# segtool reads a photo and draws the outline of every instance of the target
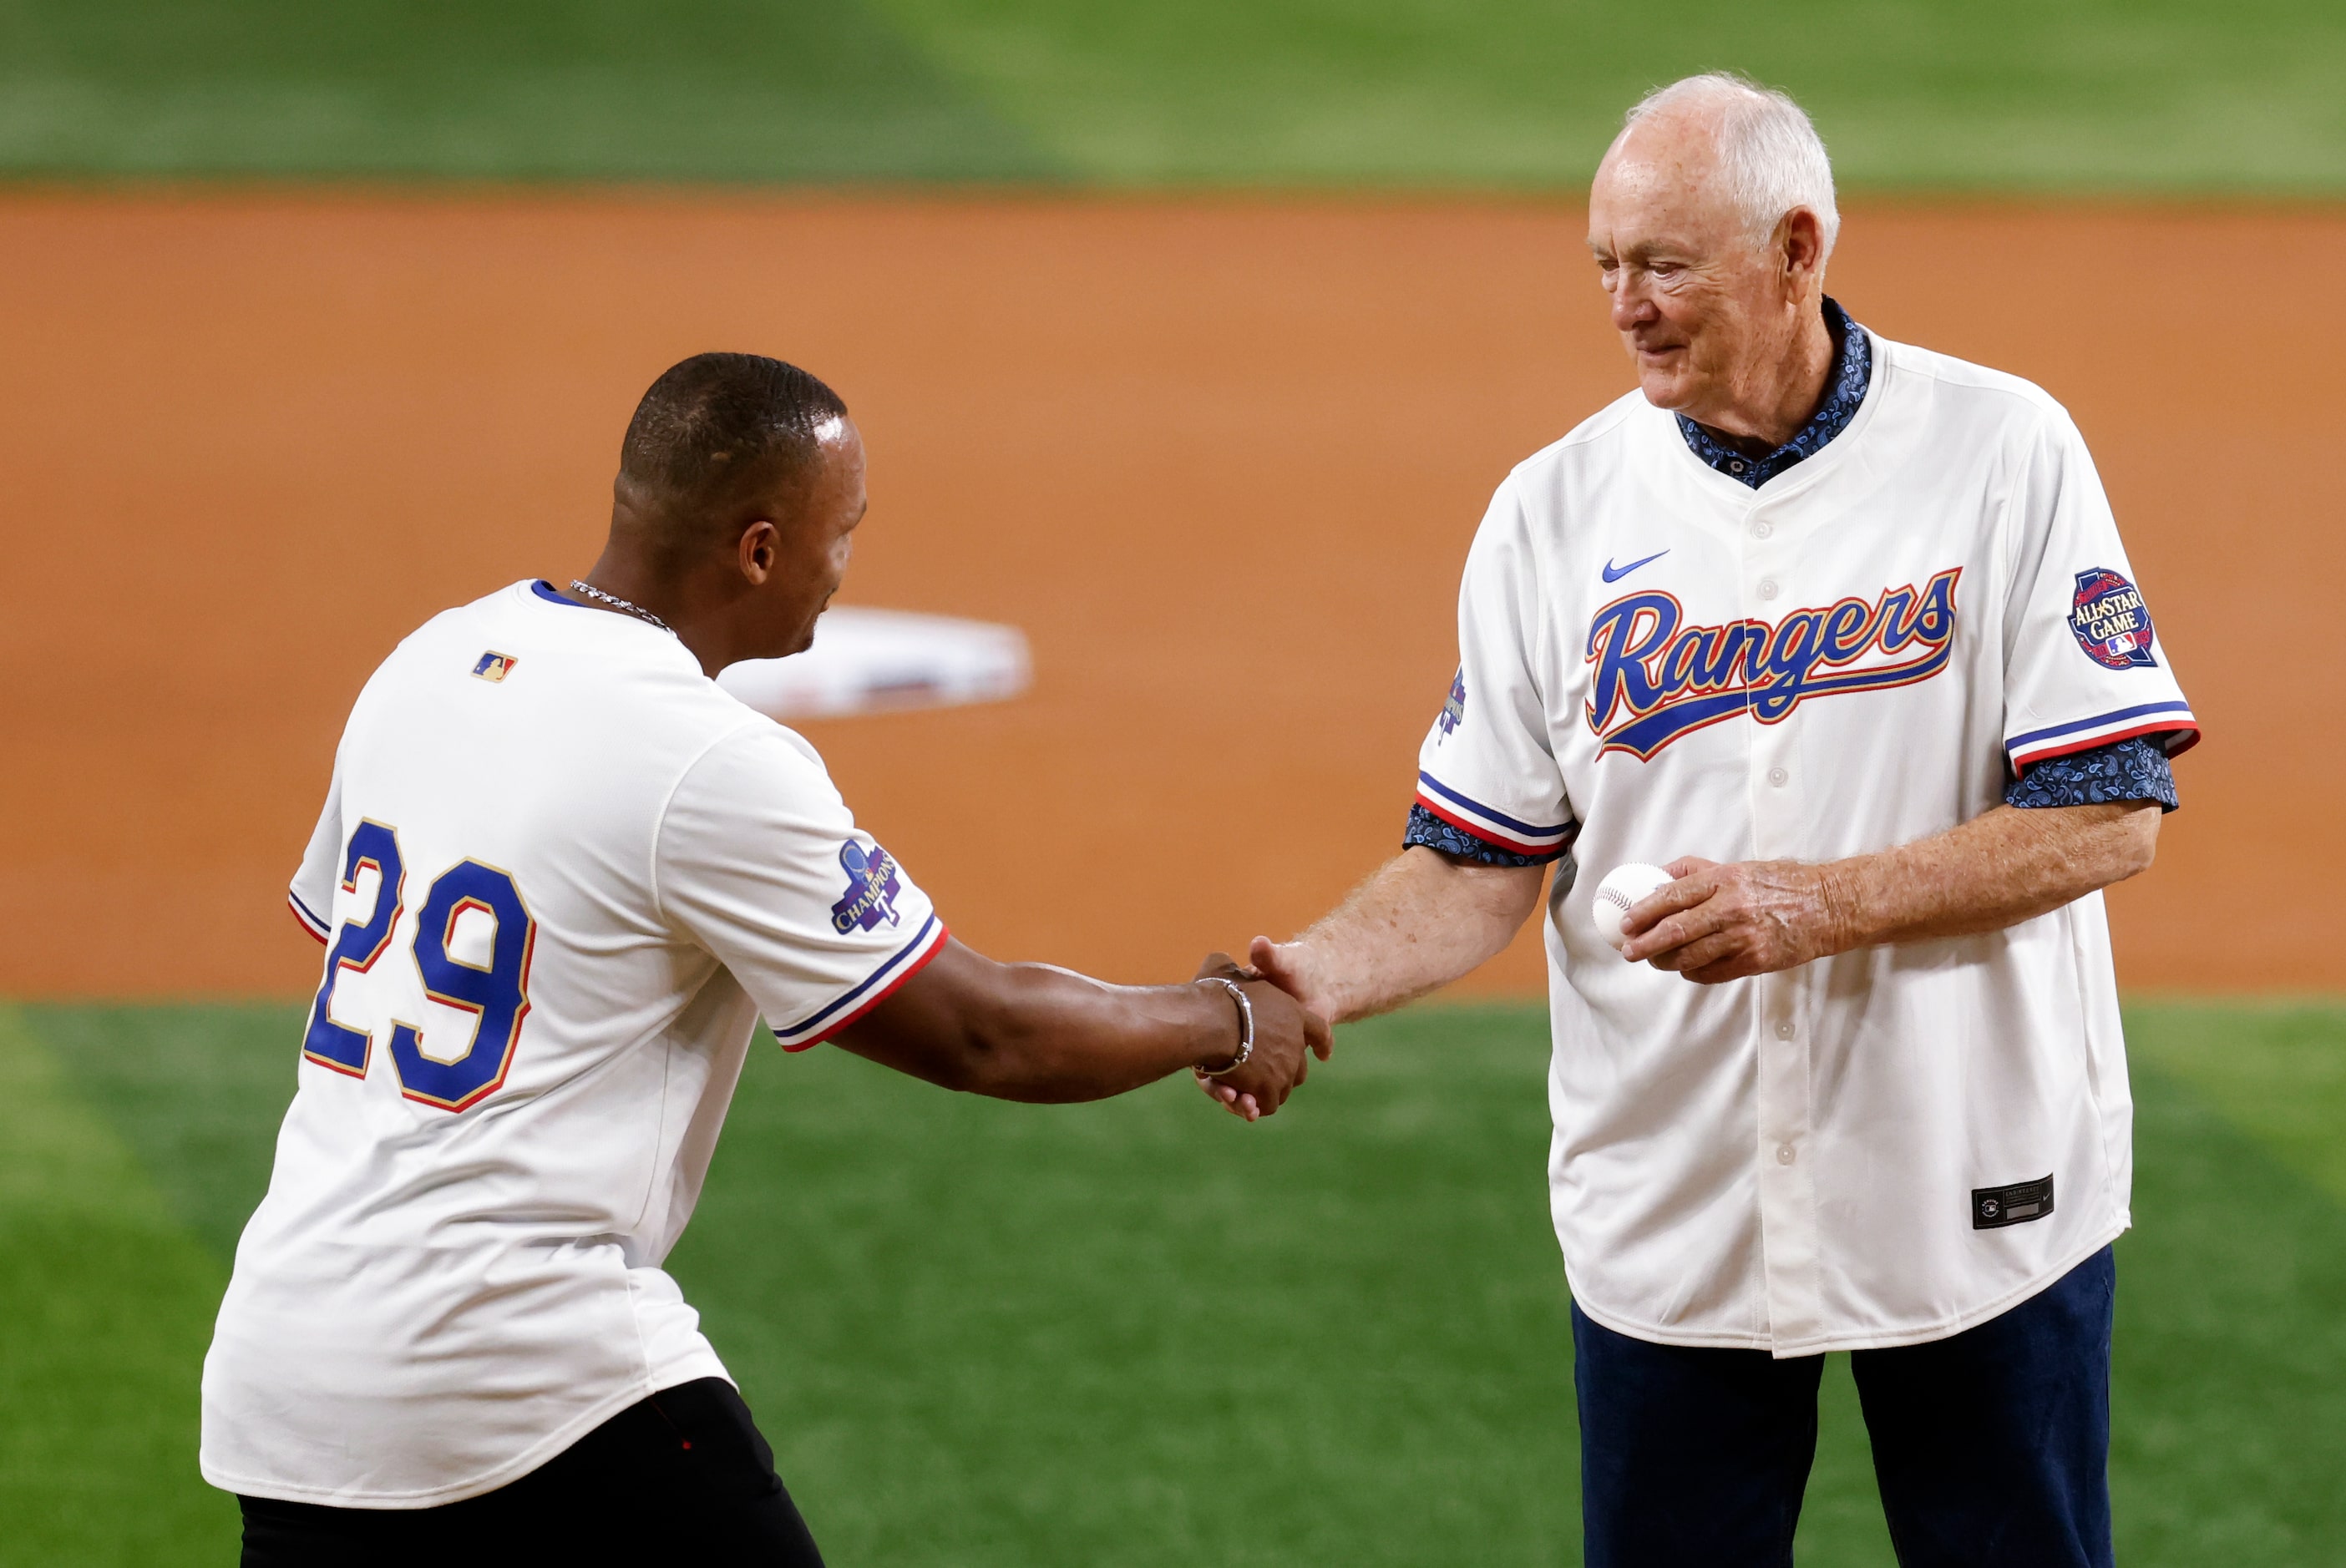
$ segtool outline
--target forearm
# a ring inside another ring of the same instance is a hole
[[[1234,1002],[1221,986],[1195,984],[1145,987],[1114,985],[1046,964],[1005,964],[999,993],[967,1015],[963,1052],[970,1068],[968,1081],[954,1086],[999,1098],[1036,1103],[1078,1102],[1110,1097],[1190,1067],[1221,1065],[1237,1049],[1239,1022]]]
[[[2149,867],[2160,815],[2154,802],[2127,802],[2030,809],[1999,806],[1946,832],[1886,850],[1829,863],[1824,869],[1825,900],[1833,911],[1833,951],[1987,932],[2033,919]]]
[[[1219,1066],[1236,1053],[1239,1015],[1229,992],[1218,985],[1118,986],[1049,965],[997,963],[954,942],[938,959],[838,1040],[847,1049],[947,1088],[1025,1102],[1059,1103],[1108,1098],[1191,1066]]]
[[[1538,902],[1545,868],[1485,866],[1459,861],[1418,845],[1390,860],[1297,940],[1277,949],[1290,974],[1304,985],[1303,1002],[1333,1023],[1386,1012],[1469,972],[1504,949]]]
[[[2042,808],[1998,807],[1946,832],[1886,850],[1821,863],[1774,860],[1723,865],[1691,858],[1671,863],[1675,878],[1625,915],[1623,956],[1712,984],[1774,972],[1862,947],[1990,932],[2032,919],[2148,867],[2160,818],[2156,802],[2125,802]]]

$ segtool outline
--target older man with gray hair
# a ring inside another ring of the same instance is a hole
[[[2110,1244],[2129,1224],[2131,1108],[2101,888],[2146,869],[2175,788],[2167,759],[2197,738],[2080,434],[2058,403],[2027,382],[1869,334],[1823,292],[1838,222],[1826,150],[1795,103],[1736,77],[1706,75],[1659,90],[1633,110],[1594,180],[1588,242],[1640,388],[1516,467],[1500,486],[1470,550],[1459,606],[1461,671],[1425,743],[1403,851],[1296,941],[1255,943],[1253,963],[1331,1021],[1392,1008],[1495,955],[1545,896],[1553,1017],[1551,1204],[1571,1287],[1589,1564],[1787,1564],[1814,1443],[1822,1353],[1851,1351],[1892,1535],[1903,1565],[2108,1564],[2107,1377],[2115,1279]],[[1617,953],[1589,919],[1596,877],[1629,862],[1664,863],[1672,880],[1627,911]]]

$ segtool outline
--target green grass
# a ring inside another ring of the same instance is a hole
[[[0,0],[0,172],[740,180],[1063,179],[1114,185],[1573,187],[1582,182],[1629,102],[1650,85],[1695,70],[1735,66],[1794,89],[1815,111],[1849,182],[1881,188],[2326,192],[2346,190],[2346,9],[2327,0],[1817,0],[1775,5],[1686,0],[1661,11],[1584,0]]]
[[[1082,0],[874,0],[1054,154],[1093,178],[1137,183],[1579,186],[1634,100],[1651,86],[1703,69],[1736,68],[1794,91],[1816,117],[1845,182],[1872,188],[2339,190],[2346,180],[2346,9],[2326,0],[1815,0],[1755,5],[1745,0],[1683,0],[1659,10],[1585,0],[1172,0],[1101,6]]]
[[[2336,1008],[2304,1002],[2279,1001],[2259,1004],[2172,1003],[2137,1011],[2128,1033],[2133,1055],[2184,1080],[2236,1125],[2252,1134],[2285,1164],[2341,1204],[2346,1204],[2346,1043],[2341,1043]]]
[[[748,0],[0,0],[0,172],[135,176],[229,175],[734,180],[1046,178],[1056,168],[1009,124],[979,107],[915,47],[853,0],[776,4]]]
[[[1544,1024],[1536,1010],[1426,1008],[1352,1030],[1288,1115],[1248,1129],[1171,1084],[1102,1106],[1032,1109],[948,1096],[835,1052],[752,1060],[694,1227],[672,1264],[775,1442],[783,1470],[835,1561],[862,1564],[1543,1563],[1576,1561],[1576,1469],[1565,1296],[1544,1208]],[[291,1075],[298,1009],[36,1007],[0,1025],[0,1221],[12,1239],[0,1268],[0,1563],[226,1561],[233,1516],[191,1476],[193,1377],[232,1236],[260,1190]],[[2346,1549],[2346,1200],[2316,1179],[2346,1037],[2346,1008],[2164,1005],[2132,1010],[2138,1108],[2137,1228],[2122,1244],[2114,1466],[2122,1560],[2133,1564],[2335,1565]],[[1852,1390],[1837,1357],[1800,1546],[1803,1568],[1889,1563]]]
[[[195,1467],[197,1375],[228,1268],[178,1223],[123,1138],[68,1087],[55,1055],[13,1010],[0,1005],[0,1564],[92,1567],[228,1560],[235,1536],[235,1503],[202,1484]]]
[[[2288,1145],[2268,1142],[2254,1130],[2330,1080],[2346,1046],[2346,1011],[2197,1008],[2136,1010],[2128,1031],[2163,1061],[2275,1058],[2300,1041],[2313,1047],[2292,1056],[2308,1075],[2296,1084],[2275,1074],[2212,1100],[2153,1067],[2137,1068],[2136,1229],[2120,1248],[2119,1328],[2114,1362],[2114,1502],[2122,1522],[2121,1555],[2134,1563],[2331,1565],[2346,1562],[2346,1204],[2287,1168]]]

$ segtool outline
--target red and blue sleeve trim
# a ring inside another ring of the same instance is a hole
[[[1449,857],[1481,864],[1515,867],[1540,866],[1560,858],[1566,851],[1563,847],[1535,854],[1527,854],[1501,847],[1487,839],[1433,815],[1420,799],[1411,804],[1403,837],[1403,847],[1426,847]]]
[[[827,1041],[864,1016],[942,952],[950,933],[933,911],[911,941],[894,952],[864,980],[806,1018],[786,1028],[777,1027],[772,1031],[786,1051],[799,1052]]]
[[[1527,823],[1474,801],[1421,771],[1418,777],[1417,802],[1433,816],[1499,848],[1527,856],[1546,857],[1565,848],[1575,827],[1571,822],[1549,828]]]
[[[2035,762],[2096,748],[2132,738],[2156,736],[2169,757],[2179,755],[2199,740],[2199,728],[2187,702],[2168,701],[2138,705],[2010,737],[2004,744],[2015,775]]]
[[[331,928],[328,922],[309,911],[297,895],[289,891],[288,897],[289,907],[308,934],[322,944],[330,941]]]

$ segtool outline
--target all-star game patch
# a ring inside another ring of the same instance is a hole
[[[2106,668],[2155,667],[2153,624],[2139,590],[2124,575],[2104,567],[2077,573],[2069,625],[2083,651]]]
[[[1443,737],[1446,739],[1461,724],[1464,716],[1466,695],[1462,667],[1456,675],[1437,724]]]
[[[857,930],[872,931],[883,921],[893,926],[900,921],[892,904],[902,891],[901,873],[888,852],[875,844],[868,855],[857,841],[851,840],[842,847],[839,860],[849,880],[844,898],[831,907],[833,928],[842,935]]]

